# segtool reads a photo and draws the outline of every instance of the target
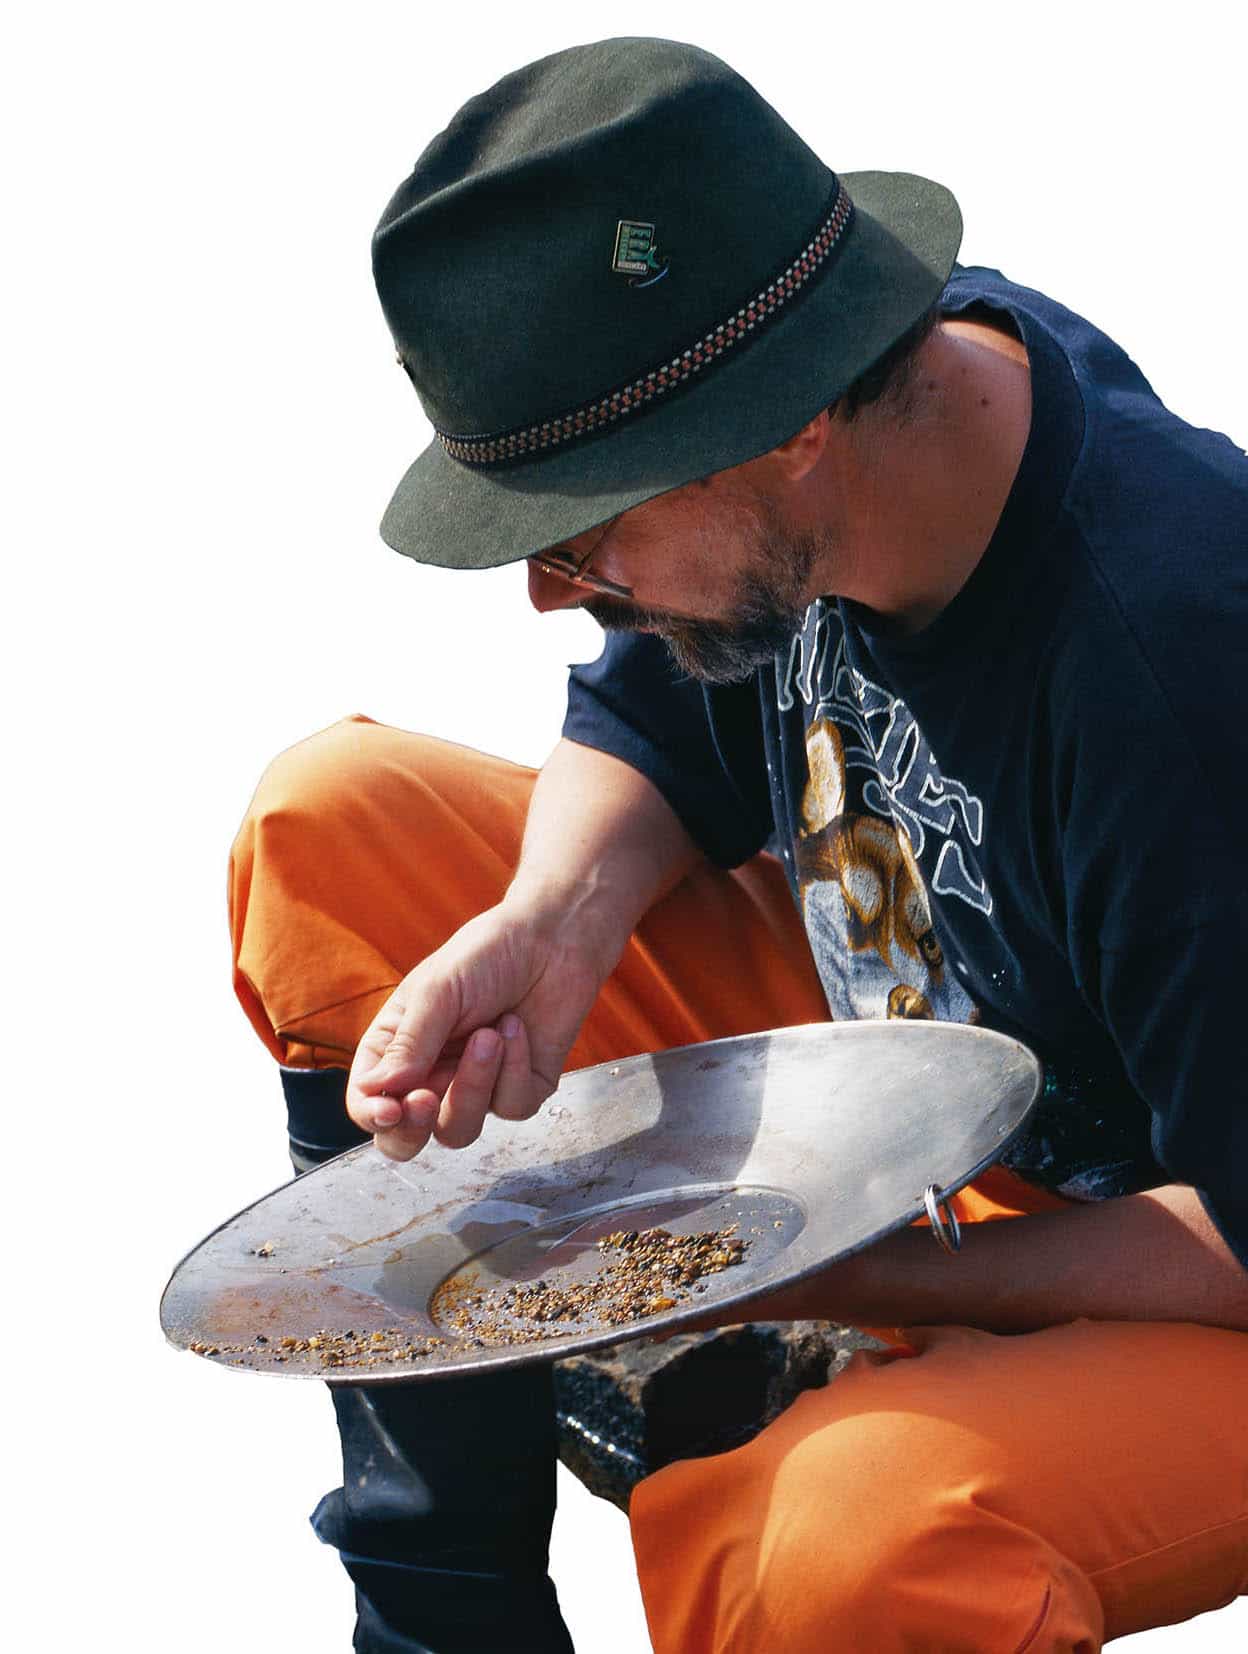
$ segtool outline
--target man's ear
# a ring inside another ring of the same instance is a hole
[[[780,477],[789,484],[800,481],[815,467],[823,456],[831,436],[831,420],[828,410],[824,409],[787,440],[771,450],[763,457],[777,467]]]

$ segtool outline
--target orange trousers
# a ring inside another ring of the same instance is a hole
[[[674,1464],[639,1484],[631,1505],[634,1545],[651,1636],[658,1654],[956,1654],[1088,1654],[1111,1637],[1183,1619],[1248,1592],[1248,1335],[1188,1325],[1080,1321],[1017,1337],[954,1327],[905,1329],[908,1348],[861,1355],[825,1390],[808,1393],[743,1449]],[[503,891],[517,853],[534,772],[464,749],[352,717],[281,755],[263,777],[233,849],[230,886],[236,992],[274,1057],[291,1066],[344,1066],[373,1015],[402,974]],[[734,873],[700,869],[646,915],[572,1051],[572,1067],[704,1039],[824,1018],[827,1010],[796,911],[776,862],[762,855]],[[1016,1218],[1061,1204],[996,1168],[954,1202],[962,1222]]]

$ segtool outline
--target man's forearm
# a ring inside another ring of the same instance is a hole
[[[589,947],[615,959],[641,915],[703,859],[699,850],[662,794],[640,772],[613,756],[565,739],[555,748],[537,779],[528,815],[520,860],[508,898],[557,910],[565,923],[575,927]]]
[[[1192,1188],[1172,1185],[1136,1195],[1034,1216],[964,1226],[961,1252],[952,1256],[940,1251],[927,1231],[909,1227],[805,1283],[750,1306],[749,1319],[826,1318],[848,1323],[887,1326],[958,1324],[1016,1333],[1082,1318],[1196,1322],[1248,1332],[1248,1274],[1218,1234]]]

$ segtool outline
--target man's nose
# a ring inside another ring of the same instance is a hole
[[[579,606],[589,594],[586,589],[560,576],[550,574],[539,568],[537,564],[529,562],[527,566],[529,600],[535,609],[542,613]]]

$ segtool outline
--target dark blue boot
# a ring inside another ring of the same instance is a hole
[[[337,1548],[356,1589],[357,1625],[353,1646],[361,1654],[573,1654],[546,1568],[555,1503],[556,1445],[551,1368],[543,1366],[412,1385],[331,1386],[342,1444],[344,1485],[322,1498],[311,1520],[318,1537]],[[299,1173],[366,1139],[345,1113],[345,1070],[284,1070],[292,1159]]]

